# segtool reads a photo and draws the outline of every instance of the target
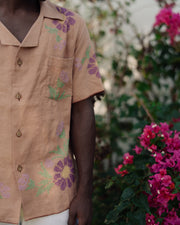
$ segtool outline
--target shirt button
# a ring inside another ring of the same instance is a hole
[[[18,57],[17,63],[20,67],[23,63],[21,59],[19,58]]]
[[[22,135],[22,132],[18,129],[17,133],[16,131],[16,136],[19,137],[23,136]]]
[[[15,97],[17,100],[18,98],[19,102],[22,97],[22,95],[18,92]]]
[[[19,166],[18,164],[17,171],[21,172],[23,168],[20,164]]]

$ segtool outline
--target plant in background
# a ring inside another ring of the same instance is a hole
[[[97,138],[96,147],[96,157],[94,171],[94,186],[93,203],[94,209],[93,224],[101,225],[109,211],[114,208],[114,204],[117,203],[117,209],[121,210],[131,206],[128,200],[129,196],[134,197],[134,204],[137,210],[132,209],[128,213],[128,221],[119,223],[114,222],[114,225],[124,224],[135,225],[134,220],[142,221],[138,225],[145,224],[145,220],[157,220],[156,214],[150,214],[148,198],[142,191],[143,190],[150,194],[150,188],[148,184],[148,178],[151,172],[146,163],[150,165],[156,163],[154,157],[150,156],[150,152],[140,147],[136,146],[134,151],[131,150],[135,145],[137,137],[146,124],[163,122],[167,122],[173,130],[180,130],[180,122],[179,118],[180,110],[180,59],[179,55],[180,49],[179,35],[177,30],[179,22],[173,24],[170,15],[168,23],[164,23],[162,19],[162,12],[158,24],[149,28],[149,32],[146,34],[139,32],[139,28],[133,24],[130,11],[130,6],[135,3],[135,0],[70,0],[66,0],[63,5],[79,12],[85,19],[95,45],[100,68],[106,90],[106,95],[101,108],[105,108],[105,114],[96,115]],[[177,0],[157,0],[160,10],[171,7],[171,15],[175,14],[175,8]],[[127,164],[122,163],[117,170],[123,178],[114,177],[114,166],[119,164],[122,156],[125,152],[130,154],[125,156]],[[167,215],[167,221],[174,217],[175,211],[170,211]],[[104,188],[109,179],[111,188],[105,190]],[[129,167],[134,167],[137,173],[130,173]],[[171,30],[173,35],[177,33],[174,37],[172,45],[171,40]],[[131,188],[136,188],[137,192],[133,192]],[[115,221],[116,215],[110,219]],[[142,154],[134,154],[135,151]],[[170,30],[169,24],[173,25]],[[131,32],[127,35],[127,30]],[[175,201],[177,198],[169,201]],[[120,196],[122,198],[119,203]]]
[[[106,220],[106,224],[128,224],[139,225],[143,224],[150,225],[180,225],[180,210],[179,212],[180,203],[180,133],[175,130],[171,130],[169,125],[166,123],[161,123],[158,125],[152,122],[151,125],[146,125],[144,128],[142,133],[139,138],[139,145],[136,145],[131,154],[127,153],[123,155],[123,163],[118,166],[115,171],[119,176],[111,179],[107,186],[108,189],[115,183],[119,184],[120,192],[120,201],[107,216]]]

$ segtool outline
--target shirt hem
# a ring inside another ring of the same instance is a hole
[[[27,218],[23,218],[24,221],[29,221],[30,220],[39,218],[52,215],[57,214],[63,212],[65,212],[63,211],[70,209],[68,208],[70,207],[66,208],[57,212],[46,214],[40,215],[42,216],[31,217]]]
[[[0,220],[0,224],[1,223],[14,224],[19,225],[19,222],[16,223],[9,221]]]

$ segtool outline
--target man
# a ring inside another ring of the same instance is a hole
[[[93,105],[93,96],[100,94],[104,91],[100,77],[93,46],[90,40],[88,32],[84,22],[79,15],[64,8],[58,7],[48,1],[30,0],[0,0],[0,58],[1,62],[0,79],[0,107],[1,111],[0,146],[0,224],[19,224],[19,218],[21,207],[23,211],[23,217],[22,225],[45,225],[49,224],[58,225],[75,225],[78,218],[78,225],[90,225],[92,214],[92,174],[95,143],[95,123]]]

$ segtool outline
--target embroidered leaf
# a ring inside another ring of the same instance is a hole
[[[89,59],[90,55],[89,56],[91,47],[90,45],[86,52],[86,58]]]
[[[54,183],[49,183],[45,188],[44,190],[47,190],[48,194],[49,194],[50,189],[54,186]]]
[[[41,185],[45,185],[49,183],[49,180],[45,179],[47,180],[42,180],[38,183]]]
[[[46,178],[52,178],[52,176],[48,173],[46,169],[43,165],[41,161],[41,167],[43,171],[40,171],[39,174]]]
[[[61,139],[65,137],[65,131],[64,128],[62,132],[59,136]]]
[[[56,41],[59,42],[61,41],[59,40],[63,40],[62,39],[58,34],[56,37]]]
[[[0,194],[0,199],[2,199],[2,196]]]
[[[52,157],[52,160],[59,158],[64,158],[65,156],[65,154],[63,152],[62,155],[60,155]]]
[[[48,26],[45,24],[45,28],[48,29],[49,34],[50,33],[57,33],[58,31],[58,29],[56,28],[52,28]]]
[[[64,151],[67,152],[68,152],[69,143],[69,139],[68,138],[67,142],[64,143]]]
[[[57,150],[50,151],[49,153],[51,153],[62,154],[62,150],[59,146],[58,144],[57,149]]]
[[[50,98],[54,98],[56,95],[56,88],[55,90],[52,86],[48,85],[50,94]]]
[[[43,189],[44,185],[39,187],[38,188],[38,192],[37,190],[36,196],[38,196],[44,192]]]
[[[60,81],[60,78],[58,78],[57,83],[57,87],[62,88],[64,85],[64,83]]]
[[[90,45],[86,51],[86,56],[82,59],[81,63],[84,64],[85,60],[90,58],[90,54],[89,56],[91,47]]]
[[[61,95],[58,100],[61,100],[71,96],[72,95],[63,95],[65,94],[65,90]]]
[[[35,187],[35,183],[31,178],[28,184],[28,187],[24,190],[29,190],[34,188]]]

